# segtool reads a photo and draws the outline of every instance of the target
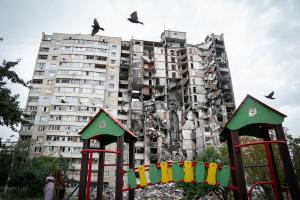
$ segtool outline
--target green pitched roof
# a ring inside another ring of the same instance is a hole
[[[82,139],[89,139],[94,138],[99,140],[104,141],[105,145],[116,141],[116,137],[120,136],[124,134],[125,143],[133,140],[135,141],[137,140],[137,136],[126,127],[117,119],[103,109],[100,109],[100,110],[90,121],[79,133],[80,134]]]
[[[238,130],[239,135],[248,135],[253,136],[260,137],[259,133],[260,125],[262,124],[277,125],[281,125],[286,115],[283,114],[260,101],[248,94],[243,101],[227,122],[224,128],[221,133],[221,138],[225,138],[228,131]]]

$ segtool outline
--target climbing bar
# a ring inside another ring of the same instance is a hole
[[[119,154],[119,151],[105,150],[90,149],[85,149],[80,151],[81,153],[85,152],[92,153],[102,153],[100,152],[109,153],[114,153]]]
[[[264,141],[252,142],[245,144],[243,144],[235,145],[236,150],[237,149],[239,149],[246,146],[256,145],[261,144],[270,144],[277,143],[286,144],[286,141],[280,140],[276,140],[278,141]]]

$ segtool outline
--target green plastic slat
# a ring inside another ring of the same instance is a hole
[[[129,169],[127,172],[127,177],[129,185],[129,186],[131,189],[135,189],[137,187],[137,183],[135,173],[133,169]]]
[[[196,180],[197,182],[201,182],[202,183],[204,181],[205,177],[206,176],[204,163],[200,161],[197,162],[196,171],[196,175],[195,173]]]
[[[159,182],[158,173],[158,171],[155,165],[154,164],[150,164],[149,167],[149,172],[150,180],[151,184],[157,184],[155,183]]]
[[[219,182],[222,187],[227,187],[229,183],[230,177],[230,167],[228,165],[224,165],[220,173],[219,177],[217,181]]]
[[[159,182],[161,182],[162,178],[162,173],[160,168],[158,168],[157,171]]]
[[[175,161],[175,162],[172,163],[172,170],[173,180],[174,182],[178,182],[182,180],[183,180],[184,175],[183,168],[179,166],[181,165],[177,164],[179,163]]]

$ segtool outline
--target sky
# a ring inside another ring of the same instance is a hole
[[[97,18],[100,24],[106,30],[100,35],[120,37],[124,40],[139,39],[159,41],[161,32],[165,29],[187,32],[187,41],[191,44],[197,44],[203,42],[206,36],[212,33],[219,34],[224,33],[225,43],[232,79],[236,103],[237,107],[247,94],[251,95],[287,115],[284,124],[294,136],[300,136],[300,83],[300,0],[211,0],[207,1],[197,0],[154,0],[148,1],[130,0],[53,0],[49,1],[33,0],[0,0],[0,37],[5,38],[0,44],[0,59],[13,60],[21,58],[21,62],[15,67],[15,71],[26,81],[31,80],[43,31],[47,34],[58,33],[90,34],[93,19]],[[9,85],[14,94],[19,94],[21,107],[25,107],[28,94],[28,89],[18,85]],[[144,22],[144,26],[130,23],[126,20],[134,10],[138,11],[140,21]],[[4,127],[0,127],[0,137],[7,139],[12,134],[19,135]],[[263,97],[271,91],[275,91],[275,100],[270,100]]]

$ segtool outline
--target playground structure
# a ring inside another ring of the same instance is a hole
[[[93,153],[99,153],[98,175],[97,186],[97,199],[102,200],[104,166],[112,166],[114,165],[104,163],[105,153],[113,153],[117,155],[116,172],[115,197],[118,200],[123,199],[123,192],[129,192],[128,199],[134,200],[134,190],[157,184],[163,184],[172,182],[195,183],[201,183],[214,186],[221,186],[233,190],[234,200],[241,200],[252,199],[252,192],[255,187],[259,185],[271,185],[276,200],[280,200],[284,199],[279,180],[273,152],[272,144],[276,144],[279,146],[280,154],[287,185],[286,190],[288,190],[293,200],[297,200],[300,195],[299,187],[293,167],[282,126],[283,121],[286,116],[251,96],[248,94],[241,104],[228,121],[225,126],[220,135],[222,141],[226,141],[227,143],[230,166],[213,163],[186,161],[176,162],[178,161],[164,162],[142,166],[134,168],[134,144],[137,140],[137,136],[129,130],[109,113],[101,109],[89,123],[80,132],[83,142],[79,192],[79,200],[90,199],[91,176]],[[268,171],[271,180],[258,182],[251,185],[249,192],[247,191],[244,168],[241,153],[242,148],[253,145],[263,145],[266,154]],[[129,143],[129,170],[123,171],[123,142]],[[263,141],[252,142],[240,145],[239,136],[251,136],[263,139]],[[89,147],[90,139],[95,139],[99,141],[100,145],[100,149],[92,149]],[[105,150],[105,146],[117,141],[117,151]],[[123,175],[127,175],[128,184],[128,188],[123,188]],[[271,140],[269,130],[275,130],[276,140]]]

